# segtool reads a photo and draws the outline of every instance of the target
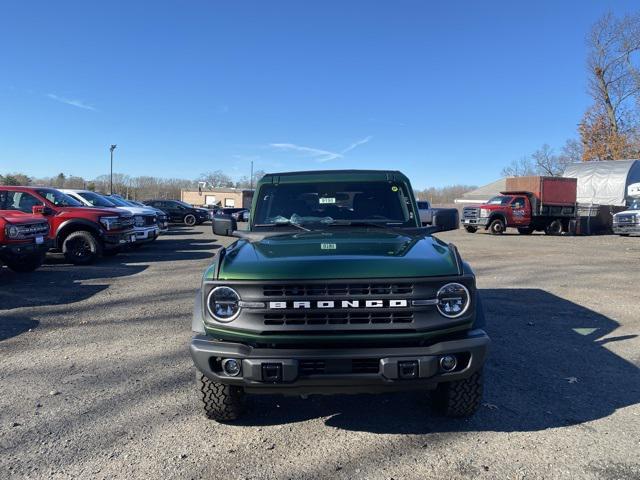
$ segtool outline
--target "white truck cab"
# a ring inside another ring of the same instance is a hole
[[[135,244],[142,244],[156,240],[160,233],[160,229],[158,225],[156,212],[150,208],[135,207],[123,204],[110,198],[89,190],[71,189],[59,189],[64,193],[79,201],[84,205],[97,207],[96,206],[116,208],[129,212],[135,217],[134,229],[136,236],[136,240]]]
[[[628,236],[632,234],[640,234],[640,183],[629,184],[627,191],[627,195],[631,200],[628,209],[614,215],[613,220],[613,229],[614,233],[623,236]]]

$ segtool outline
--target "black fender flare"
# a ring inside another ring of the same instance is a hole
[[[57,247],[61,248],[63,239],[69,234],[75,231],[82,230],[88,230],[95,234],[100,239],[103,237],[103,232],[100,226],[94,222],[84,219],[69,219],[60,224],[56,230],[55,237]]]
[[[502,213],[495,213],[490,215],[488,222],[485,228],[486,229],[488,229],[491,224],[494,220],[499,219],[503,221],[506,227],[508,222],[504,214]]]

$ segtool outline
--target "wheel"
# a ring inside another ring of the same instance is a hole
[[[196,372],[196,380],[200,393],[202,403],[206,416],[210,419],[223,422],[232,421],[237,419],[241,416],[245,409],[245,397],[243,388],[218,383],[211,380],[200,372]]]
[[[559,235],[562,233],[563,229],[562,222],[558,219],[554,220],[545,227],[545,234],[550,235]]]
[[[497,235],[503,234],[506,228],[504,221],[500,219],[495,219],[490,223],[489,228],[490,233]]]
[[[477,410],[481,403],[483,392],[483,371],[481,369],[476,372],[466,379],[457,381],[439,384],[435,393],[435,402],[436,406],[445,416],[452,417],[467,417],[473,415]]]
[[[530,227],[519,227],[517,229],[520,235],[529,235],[533,233],[534,229]]]
[[[477,227],[469,226],[464,226],[465,230],[469,233],[473,233],[477,232]]]
[[[11,259],[4,262],[8,268],[15,272],[22,273],[26,273],[31,272],[35,270],[41,266],[44,260],[45,254],[37,254],[26,257],[23,257],[19,259]]]
[[[67,236],[63,242],[62,247],[62,251],[67,261],[76,265],[86,265],[91,263],[102,254],[102,244],[97,240],[93,234],[87,231],[76,231]]]
[[[193,214],[189,214],[184,217],[184,223],[189,226],[194,226],[196,223],[196,218]]]

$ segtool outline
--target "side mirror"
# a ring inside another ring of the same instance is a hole
[[[235,219],[229,215],[219,215],[214,217],[212,221],[213,223],[212,227],[214,235],[223,236],[232,236],[233,231],[237,230],[237,223]]]
[[[32,213],[35,215],[50,215],[53,213],[52,209],[48,207],[45,205],[36,205],[32,207]]]
[[[437,231],[446,231],[455,230],[459,228],[459,213],[457,209],[453,208],[442,208],[440,209],[433,209],[432,226],[437,228]]]

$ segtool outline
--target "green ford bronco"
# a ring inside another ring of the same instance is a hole
[[[483,329],[484,317],[471,267],[462,260],[456,248],[432,236],[433,232],[458,229],[458,212],[454,209],[434,210],[432,226],[422,228],[410,181],[398,171],[322,171],[267,174],[256,186],[248,230],[238,231],[233,217],[215,216],[213,230],[218,235],[233,235],[239,240],[218,252],[212,265],[206,270],[195,304],[190,351],[197,368],[197,385],[207,417],[221,421],[235,421],[245,409],[245,394],[283,394],[296,395],[383,392],[416,389],[432,390],[432,399],[446,416],[471,416],[480,405],[483,387],[482,368],[490,341]]]

